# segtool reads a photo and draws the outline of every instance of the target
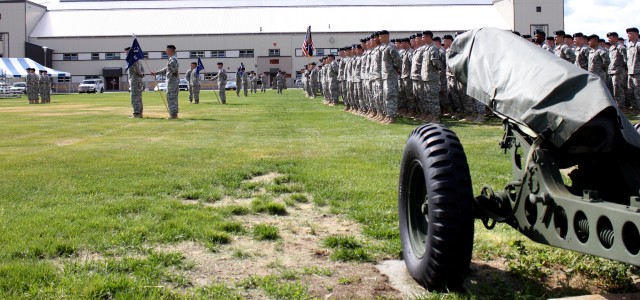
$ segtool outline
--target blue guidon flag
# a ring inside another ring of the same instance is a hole
[[[144,53],[141,48],[137,40],[137,38],[134,38],[131,48],[128,53],[126,58],[127,66],[126,70],[128,70],[133,64],[139,60],[144,59]]]
[[[201,57],[198,57],[196,70],[196,74],[199,75],[199,72],[205,69],[200,58]]]
[[[305,39],[303,43],[302,50],[302,54],[309,57],[313,56],[313,53],[315,49],[312,38],[311,30],[311,26],[308,26]]]

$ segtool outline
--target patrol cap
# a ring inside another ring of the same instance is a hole
[[[381,32],[380,30],[380,35],[389,35],[389,32],[386,30],[382,30]]]
[[[424,31],[422,33],[423,37],[425,35],[430,37],[433,38],[433,32],[428,30]]]
[[[618,37],[619,35],[618,36],[617,32],[610,32],[605,36],[609,37],[613,36]]]
[[[554,39],[554,37],[547,37],[546,40],[549,41],[553,41]]]
[[[593,34],[589,36],[588,37],[589,40],[594,39],[598,40],[599,41],[600,39],[598,35],[594,34]]]
[[[409,43],[410,42],[410,38],[405,38],[404,37],[403,42],[405,42]]]
[[[314,62],[312,62],[311,65],[315,66],[317,64]]]
[[[217,62],[217,65],[223,65],[223,62]]]
[[[562,30],[558,30],[557,32],[556,30],[554,34],[557,36],[561,35],[563,36],[567,34]]]
[[[416,33],[416,37],[422,37],[423,35],[423,33],[419,32],[420,33]]]
[[[637,29],[639,28],[633,27],[629,28],[627,28],[626,31],[628,33],[632,32],[639,33],[640,33],[640,31]]]
[[[326,57],[330,58],[328,57],[332,58],[335,58],[335,55],[334,54],[330,54]]]
[[[442,41],[440,37],[436,37],[432,40],[440,42]]]
[[[573,38],[572,35],[568,34],[567,35],[566,33],[565,38],[572,39]]]
[[[450,41],[454,40],[453,36],[451,35],[447,35],[449,34],[443,36],[443,40],[452,40]]]
[[[599,39],[600,44],[601,43],[605,43],[605,40],[603,39]]]
[[[573,38],[584,37],[584,34],[580,32],[573,34]]]
[[[127,51],[131,49],[131,47],[128,47],[124,48],[125,51]]]
[[[380,31],[375,31],[377,32],[373,33],[373,37],[378,37],[382,34],[381,33]]]
[[[176,47],[173,45],[167,45],[166,48],[169,49],[176,50]]]
[[[366,39],[360,39],[360,43],[365,43],[366,41]]]
[[[361,45],[356,45],[356,49],[363,49]]]
[[[390,43],[396,43],[397,39],[392,39],[391,38]]]
[[[415,39],[416,36],[415,35],[412,35],[408,38],[410,39],[408,40]]]

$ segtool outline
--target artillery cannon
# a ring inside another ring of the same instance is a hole
[[[453,131],[440,124],[426,124],[415,129],[408,138],[403,155],[399,184],[399,218],[404,260],[411,276],[429,290],[460,290],[471,261],[475,219],[481,219],[487,229],[492,229],[496,222],[504,222],[536,242],[640,266],[640,134],[620,110],[600,78],[542,50],[533,44],[506,31],[492,28],[482,28],[463,33],[454,42],[446,63],[459,81],[465,85],[467,94],[489,106],[495,115],[503,120],[504,136],[499,146],[510,155],[513,179],[500,192],[486,186],[474,198],[469,168],[463,147]]]

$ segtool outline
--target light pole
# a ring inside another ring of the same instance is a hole
[[[46,67],[47,57],[47,51],[48,47],[46,46],[42,46],[42,47],[44,51],[44,66],[46,69],[47,65]]]

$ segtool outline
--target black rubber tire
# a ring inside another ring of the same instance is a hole
[[[465,275],[468,273],[472,254],[474,228],[472,184],[468,164],[462,145],[454,132],[440,124],[429,124],[416,128],[410,135],[405,146],[400,172],[398,206],[403,257],[409,273],[417,282],[430,291],[461,291]],[[427,214],[422,213],[425,203]]]

